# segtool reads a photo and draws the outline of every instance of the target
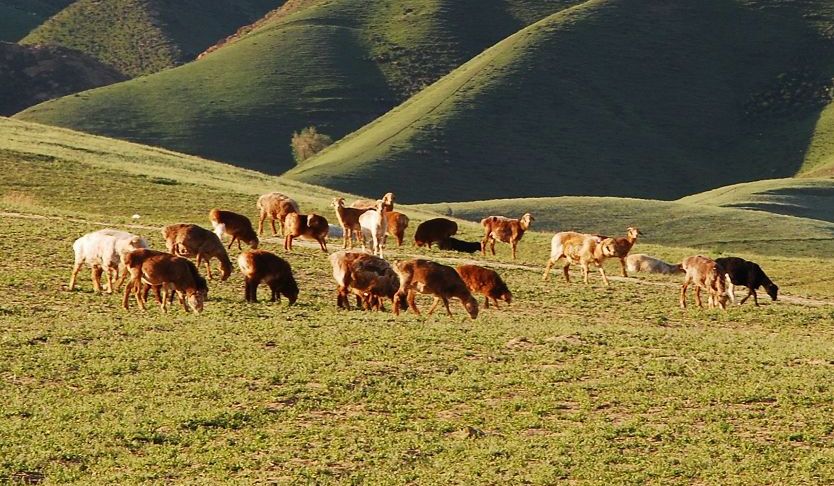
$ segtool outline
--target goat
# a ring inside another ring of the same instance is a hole
[[[188,312],[189,308],[198,314],[202,312],[208,291],[206,280],[200,275],[195,264],[185,258],[170,254],[146,249],[139,249],[126,254],[123,259],[124,263],[130,271],[131,280],[125,289],[122,306],[127,309],[131,292],[135,292],[138,305],[144,310],[147,292],[142,292],[141,285],[145,285],[162,289],[163,293],[160,303],[163,312],[167,312],[167,306],[173,291],[179,293],[181,305]]]
[[[437,242],[438,248],[442,250],[449,250],[467,253],[474,253],[481,250],[481,242],[469,242],[460,240],[453,237],[448,237]]]
[[[664,274],[669,274],[684,273],[680,264],[673,265],[653,257],[643,254],[635,254],[626,256],[626,267],[629,272],[635,273],[640,272]]]
[[[284,247],[286,251],[292,251],[292,244],[294,239],[299,237],[312,239],[318,242],[322,251],[327,252],[326,243],[327,236],[329,232],[329,225],[325,217],[312,213],[308,215],[303,215],[296,213],[291,213],[286,216],[284,227]]]
[[[363,199],[359,199],[354,201],[351,205],[352,208],[363,209],[373,209],[377,208],[378,200]],[[394,198],[395,200],[394,193],[388,192],[381,199],[385,206],[387,212],[393,211],[394,207]]]
[[[124,268],[122,262],[122,256],[132,250],[149,247],[145,239],[127,232],[110,229],[104,229],[86,234],[73,242],[74,264],[69,283],[69,291],[74,289],[78,274],[85,263],[91,267],[91,278],[95,292],[101,292],[101,274],[106,271],[107,283],[107,293],[112,293],[114,288],[114,279],[117,280],[116,289],[120,288],[128,273],[119,271]]]
[[[756,291],[759,287],[763,286],[773,302],[777,300],[778,292],[778,286],[774,284],[761,268],[758,264],[736,257],[726,257],[716,259],[715,262],[722,267],[725,273],[727,288],[731,301],[735,302],[734,285],[746,286],[749,290],[748,295],[742,299],[738,304],[741,305],[752,295],[755,305],[759,307]]]
[[[263,225],[267,216],[269,215],[273,236],[277,236],[275,220],[279,220],[282,231],[284,227],[287,214],[300,212],[299,207],[296,201],[283,194],[276,192],[272,192],[260,196],[257,202],[256,206],[259,211],[259,220],[258,235],[263,235]]]
[[[728,298],[726,286],[724,269],[712,259],[699,255],[685,258],[681,264],[685,274],[685,280],[681,288],[679,301],[681,309],[686,309],[686,290],[690,284],[695,284],[695,300],[698,307],[703,307],[700,295],[701,288],[705,288],[709,294],[709,308],[719,307],[725,309]]]
[[[619,259],[621,267],[622,277],[628,277],[625,260],[634,244],[636,243],[638,236],[643,235],[637,227],[628,227],[626,237],[622,238],[605,237],[601,243],[604,248],[604,251],[607,256],[615,257]]]
[[[551,254],[545,268],[543,279],[547,280],[552,266],[561,258],[565,259],[563,270],[566,282],[570,283],[569,268],[572,263],[581,265],[583,272],[583,280],[587,285],[588,281],[589,265],[593,264],[598,267],[604,283],[607,287],[609,283],[602,265],[606,257],[603,251],[604,247],[600,244],[603,240],[601,236],[572,232],[561,232],[554,235],[551,242]]]
[[[387,222],[385,214],[386,210],[386,205],[384,200],[379,200],[375,209],[369,209],[358,218],[362,233],[362,245],[364,249],[369,239],[372,243],[372,248],[373,254],[382,258],[383,256],[383,249],[387,228]]]
[[[361,228],[359,223],[359,219],[362,214],[366,212],[369,208],[358,209],[345,207],[344,198],[333,198],[332,205],[335,209],[338,221],[343,231],[343,237],[344,241],[343,248],[353,247],[353,237],[357,238],[361,237]]]
[[[362,252],[339,251],[331,255],[330,259],[334,279],[337,284],[337,308],[350,309],[349,293],[353,292],[357,299],[357,305],[369,309],[384,310],[382,303],[383,299],[388,298],[395,302],[397,292],[399,288],[399,278],[389,263],[381,258]]]
[[[498,299],[504,300],[507,304],[511,304],[512,295],[506,284],[501,278],[499,274],[493,270],[475,265],[460,265],[455,269],[472,293],[479,293],[485,295],[485,308],[489,309],[489,300],[492,299],[496,308],[499,309],[498,303]]]
[[[402,303],[402,298],[405,297],[408,305],[416,314],[421,315],[415,303],[415,293],[434,295],[434,302],[428,313],[430,316],[442,300],[450,318],[452,316],[449,306],[449,298],[458,298],[471,318],[476,319],[478,315],[478,302],[471,294],[466,284],[454,268],[423,259],[415,259],[396,263],[393,268],[400,280],[400,285],[394,304],[394,313],[398,316]]]
[[[445,218],[435,218],[423,222],[419,224],[415,232],[414,237],[415,243],[417,247],[421,247],[425,245],[431,248],[432,243],[445,239],[457,233],[458,227],[456,222]]]
[[[241,272],[244,276],[245,286],[244,292],[246,302],[257,302],[257,289],[261,282],[265,282],[271,288],[271,302],[279,301],[282,294],[288,298],[290,306],[295,303],[299,294],[298,286],[289,263],[285,260],[270,252],[262,250],[250,250],[242,253],[238,256],[238,265]]]
[[[238,243],[238,249],[241,250],[241,240],[253,249],[257,249],[259,245],[259,239],[253,227],[251,222],[246,216],[229,211],[220,210],[215,208],[209,212],[209,218],[215,233],[222,240],[224,234],[230,234],[231,240],[227,248],[230,249],[236,240]]]
[[[174,255],[191,258],[196,257],[196,264],[198,268],[204,261],[207,271],[208,278],[213,279],[210,263],[211,259],[215,258],[219,259],[221,270],[221,281],[225,281],[232,272],[232,265],[225,247],[219,237],[213,232],[194,224],[173,224],[163,228],[162,232],[168,251]]]
[[[490,216],[481,220],[481,224],[484,228],[484,235],[481,245],[481,249],[482,255],[486,256],[486,247],[489,242],[492,255],[495,255],[495,244],[496,240],[511,244],[512,258],[516,260],[516,253],[517,245],[524,233],[535,219],[530,213],[525,213],[521,218],[517,219],[506,218],[501,216]]]
[[[409,225],[410,219],[404,214],[399,212],[386,210],[385,215],[387,226],[387,234],[396,238],[398,247],[403,245],[405,231]],[[387,235],[386,237],[386,243],[387,241]]]

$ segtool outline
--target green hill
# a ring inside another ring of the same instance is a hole
[[[826,1],[793,2],[724,0],[655,2],[612,0],[589,2],[539,21],[480,55],[403,104],[290,172],[288,176],[337,188],[353,188],[370,194],[392,189],[409,201],[471,200],[513,196],[564,195],[616,195],[669,199],[740,181],[793,175],[802,169],[814,137],[827,122],[819,116],[831,100],[834,52],[827,33],[834,27],[834,5]],[[815,157],[834,153],[822,145]]]
[[[81,51],[117,68],[124,74],[132,77],[158,71],[192,60],[203,50],[221,38],[234,32],[237,28],[258,18],[271,9],[280,5],[283,0],[213,0],[209,2],[197,0],[179,0],[175,2],[159,0],[114,0],[103,2],[96,0],[77,0],[34,30],[20,41],[24,44],[41,44],[58,45]]]
[[[74,0],[0,0],[0,41],[15,42],[21,39],[33,29],[57,12],[69,5]]]
[[[17,115],[21,118],[161,146],[278,174],[293,166],[289,144],[291,133],[312,124],[334,138],[342,137],[383,114],[418,89],[433,82],[479,52],[538,18],[577,2],[564,0],[534,1],[465,0],[461,1],[421,0],[417,2],[336,0],[291,2],[251,31],[193,63],[132,81],[39,105]]]

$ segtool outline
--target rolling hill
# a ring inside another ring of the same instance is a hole
[[[77,0],[36,28],[21,40],[21,44],[42,44],[63,46],[83,52],[117,68],[124,74],[131,77],[155,72],[192,60],[203,50],[221,38],[234,32],[237,28],[258,18],[281,4],[283,0],[215,0],[208,2],[196,0],[182,0],[174,2],[159,0],[113,0],[105,2],[94,0]]]
[[[15,42],[19,40],[54,14],[69,5],[74,0],[0,0],[0,41]]]
[[[418,2],[336,0],[332,1],[292,1],[236,39],[227,43],[196,62],[138,79],[32,107],[16,116],[25,119],[161,146],[278,174],[294,166],[289,146],[290,134],[311,124],[334,138],[342,137],[383,114],[424,86],[428,85],[494,43],[543,16],[574,4],[578,1],[488,0],[447,1],[423,0]]]
[[[612,0],[587,2],[544,19],[499,43],[382,117],[289,172],[287,176],[336,188],[378,193],[393,189],[406,201],[470,200],[514,196],[569,195],[612,195],[670,199],[744,180],[792,176],[832,152],[822,136],[830,123],[828,113],[834,73],[834,50],[830,41],[834,8],[830,2],[741,1],[659,2]]]

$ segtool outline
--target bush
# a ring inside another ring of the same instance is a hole
[[[293,132],[291,140],[291,145],[293,157],[297,164],[311,157],[333,143],[332,138],[327,135],[319,133],[314,125],[301,130],[301,132]]]

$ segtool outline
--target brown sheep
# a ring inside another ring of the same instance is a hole
[[[431,248],[432,243],[445,239],[457,233],[458,227],[456,222],[445,218],[435,218],[422,222],[417,228],[414,237],[415,243],[417,247],[421,247],[425,245]]]
[[[476,319],[478,315],[478,302],[471,294],[467,286],[454,268],[423,259],[416,259],[396,263],[393,268],[400,280],[400,285],[394,305],[394,313],[398,315],[401,307],[402,297],[405,297],[409,306],[417,315],[421,315],[415,303],[415,293],[434,295],[434,302],[428,313],[430,316],[442,300],[450,318],[452,316],[449,306],[449,298],[458,298],[471,318]]]
[[[290,305],[295,303],[299,294],[298,286],[289,263],[285,260],[270,252],[262,250],[249,250],[240,254],[238,258],[238,266],[244,276],[245,284],[245,302],[257,302],[257,289],[261,282],[265,282],[271,288],[271,302],[280,301],[281,294],[287,297]]]
[[[604,248],[605,255],[618,258],[620,262],[622,275],[624,277],[628,276],[627,272],[626,259],[630,251],[637,240],[638,236],[643,235],[637,227],[628,227],[626,237],[622,238],[612,238],[610,237],[604,238],[601,244]]]
[[[166,247],[170,253],[183,257],[196,258],[196,263],[198,267],[204,262],[207,270],[208,279],[213,279],[210,263],[211,259],[215,258],[219,259],[221,270],[221,281],[225,281],[232,272],[232,265],[225,247],[218,236],[213,232],[194,224],[174,224],[162,228],[162,234],[166,242]]]
[[[602,265],[607,255],[603,252],[604,248],[600,243],[605,239],[601,236],[574,232],[561,232],[554,235],[551,242],[551,254],[544,271],[543,279],[547,280],[552,266],[561,258],[565,259],[563,270],[566,282],[570,283],[569,268],[571,264],[580,264],[583,271],[583,279],[586,284],[588,283],[589,264],[597,265],[605,285],[609,286],[609,282]]]
[[[695,284],[695,299],[698,307],[703,307],[700,295],[701,288],[705,288],[709,294],[709,307],[713,308],[717,306],[726,310],[726,303],[729,298],[727,294],[725,275],[726,271],[712,259],[699,255],[685,258],[681,265],[686,274],[684,283],[681,288],[679,302],[682,309],[686,309],[686,290],[690,284]]]
[[[299,207],[296,201],[283,194],[276,192],[272,192],[260,196],[257,202],[256,206],[259,211],[259,220],[258,235],[263,235],[263,225],[267,216],[269,216],[272,230],[273,237],[278,235],[274,221],[279,220],[282,231],[288,214],[300,212]]]
[[[373,209],[377,208],[378,200],[363,199],[359,199],[354,201],[351,205],[352,208],[363,209]],[[394,202],[395,198],[393,193],[389,192],[382,197],[386,213],[394,210]]]
[[[333,276],[337,283],[337,307],[350,309],[349,293],[353,292],[357,299],[357,306],[361,306],[367,309],[384,310],[382,303],[385,298],[391,299],[394,303],[399,287],[399,278],[389,263],[381,258],[362,252],[339,251],[330,256]],[[404,301],[400,304],[406,305]]]
[[[404,239],[404,235],[410,221],[408,217],[402,213],[394,211],[384,212],[387,223],[387,234],[396,238],[398,246],[402,246]]]
[[[292,243],[295,238],[301,237],[316,240],[319,244],[322,251],[327,252],[326,243],[327,236],[329,232],[329,225],[326,218],[312,213],[308,215],[303,215],[296,213],[290,213],[285,220],[284,231],[285,237],[284,248],[288,251],[292,251]]]
[[[364,208],[360,209],[344,207],[344,198],[333,198],[332,205],[336,211],[337,219],[343,231],[343,240],[344,238],[343,248],[353,247],[353,238],[358,239],[362,237],[361,228],[359,222],[360,216],[371,208]]]
[[[517,245],[524,233],[535,219],[530,213],[526,213],[519,219],[512,219],[499,216],[490,216],[481,220],[481,224],[484,228],[484,237],[481,243],[481,247],[482,255],[486,256],[486,247],[489,242],[492,255],[495,255],[495,244],[496,240],[511,244],[512,258],[516,260],[516,253]]]
[[[198,314],[202,312],[208,291],[206,280],[200,275],[195,264],[184,258],[166,253],[144,249],[132,251],[123,257],[123,261],[131,276],[131,280],[125,289],[122,306],[127,309],[131,292],[135,293],[138,304],[144,311],[147,292],[142,291],[142,284],[149,286],[162,289],[163,293],[160,304],[163,312],[167,312],[167,306],[173,291],[179,293],[181,305],[188,312],[189,308]]]
[[[507,304],[511,304],[512,295],[506,284],[501,278],[498,273],[490,269],[474,265],[460,265],[455,269],[472,293],[479,293],[485,296],[485,308],[489,308],[489,300],[492,299],[496,308],[499,310],[498,299],[504,300]]]
[[[257,249],[259,245],[259,239],[255,231],[249,218],[243,215],[229,211],[220,210],[216,208],[209,211],[209,218],[215,233],[222,240],[224,234],[230,234],[231,240],[227,248],[230,249],[236,240],[241,251],[241,240],[253,249]]]

